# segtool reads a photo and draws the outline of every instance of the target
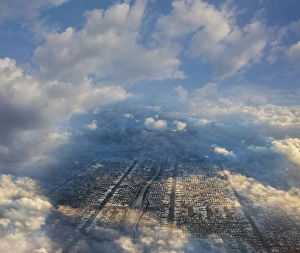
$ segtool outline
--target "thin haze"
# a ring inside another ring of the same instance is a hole
[[[300,78],[300,2],[289,0],[276,2],[268,0],[238,1],[170,0],[166,1],[152,0],[97,1],[61,0],[28,0],[24,2],[16,0],[1,0],[0,5],[0,148],[0,243],[6,251],[27,252],[45,252],[45,248],[57,249],[45,231],[45,221],[52,207],[48,198],[40,193],[40,186],[51,168],[68,159],[71,164],[77,161],[78,154],[90,151],[101,154],[145,154],[157,156],[164,154],[181,155],[189,152],[201,159],[211,162],[230,162],[239,161],[242,165],[238,175],[228,174],[237,185],[254,202],[263,205],[274,205],[263,198],[276,196],[278,203],[300,213]],[[147,252],[154,242],[147,238],[140,242],[132,242],[130,238],[123,237],[115,231],[99,231],[92,239],[90,252],[100,247],[108,252]],[[167,252],[193,252],[198,247],[186,244],[186,237],[176,246],[170,237],[170,242],[162,247]]]

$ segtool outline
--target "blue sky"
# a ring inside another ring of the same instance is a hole
[[[41,196],[36,187],[60,161],[66,159],[71,167],[78,159],[78,155],[143,154],[159,156],[169,154],[180,156],[188,151],[202,159],[211,162],[240,162],[238,183],[259,186],[246,193],[258,205],[268,205],[264,198],[270,198],[300,214],[300,89],[300,2],[288,0],[207,1],[203,0],[128,0],[121,1],[71,0],[5,0],[0,2],[0,193],[0,208],[5,215],[6,220],[0,224],[0,244],[5,246],[6,252],[28,252],[29,248],[38,252],[58,248],[45,233],[43,225],[52,206],[47,200],[47,196]],[[21,198],[24,193],[31,203],[23,203]],[[24,216],[36,221],[32,226]],[[37,219],[29,214],[36,213]],[[10,192],[22,193],[16,196]]]
[[[46,158],[48,154],[78,138],[78,133],[89,134],[105,130],[102,112],[121,110],[124,114],[131,114],[135,121],[111,120],[120,123],[124,128],[137,130],[136,140],[143,137],[139,132],[159,130],[154,126],[161,125],[164,130],[176,131],[176,122],[183,122],[189,130],[190,123],[200,131],[203,123],[223,125],[224,136],[230,135],[228,131],[246,131],[257,124],[268,148],[272,141],[291,138],[298,144],[299,111],[300,39],[300,19],[298,11],[299,1],[225,1],[179,0],[157,1],[153,0],[117,1],[84,1],[48,0],[43,2],[31,0],[25,4],[19,1],[5,1],[1,2],[0,21],[1,42],[0,55],[1,89],[1,111],[0,156],[3,168],[17,167],[24,162],[32,162]],[[204,152],[209,152],[212,145],[222,143],[230,148],[236,146],[236,153],[244,154],[243,150],[261,141],[258,134],[258,139],[246,145],[246,136],[237,136],[242,146],[233,140],[218,138],[198,139],[206,144]],[[157,120],[149,127],[146,123],[149,118]],[[115,132],[123,128],[116,127]]]
[[[197,57],[191,57],[188,53],[192,37],[207,25],[208,29],[219,29],[209,26],[209,21],[200,21],[192,30],[166,38],[161,35],[167,31],[158,25],[160,15],[171,16],[172,10],[172,1],[148,1],[143,10],[143,16],[136,30],[139,34],[138,44],[148,47],[152,43],[161,43],[161,40],[169,40],[169,43],[176,43],[182,48],[172,53],[172,57],[181,61],[176,68],[184,72],[185,76],[185,86],[195,88],[203,85],[207,82],[212,81],[226,85],[240,83],[252,83],[280,88],[297,88],[299,76],[299,50],[296,46],[300,36],[298,20],[300,4],[298,1],[245,1],[241,2],[233,1],[209,1],[213,10],[212,15],[223,15],[219,22],[230,22],[230,32],[225,36],[221,37],[213,43],[227,43],[227,37],[237,26],[242,32],[250,24],[256,21],[261,32],[249,46],[262,39],[264,44],[253,52],[253,57],[245,56],[244,62],[225,73],[213,74],[217,69],[216,62],[219,58],[228,57],[241,57],[241,54],[233,49],[227,54],[219,52],[219,55],[212,56],[212,52],[197,52]],[[87,20],[85,13],[90,10],[99,9],[105,10],[119,2],[109,1],[89,1],[48,1],[43,4],[36,4],[37,1],[33,1],[25,7],[15,1],[3,4],[1,23],[1,40],[0,57],[7,57],[15,59],[19,65],[28,64],[33,68],[38,69],[40,63],[33,60],[35,49],[45,43],[45,36],[54,32],[61,34],[70,26],[77,31],[83,30]],[[191,20],[186,22],[174,14],[171,21],[191,26]],[[163,85],[173,79],[177,79],[175,74],[159,81],[159,85]],[[287,54],[293,45],[296,51],[292,56]],[[153,34],[160,32],[160,38],[153,39]],[[184,7],[179,7],[182,15],[188,15],[183,11]],[[233,43],[229,47],[236,47],[240,46]],[[254,36],[254,30],[248,34]],[[229,5],[225,11],[224,4]],[[134,6],[134,0],[129,4]],[[194,9],[199,8],[194,3]],[[194,17],[195,22],[198,17]],[[247,40],[242,43],[247,44]]]
[[[114,110],[129,111],[139,128],[128,121],[121,121],[125,128],[149,131],[160,125],[169,131],[176,130],[176,122],[195,124],[195,118],[201,122],[222,124],[226,125],[234,121],[244,129],[246,125],[260,124],[260,129],[266,141],[293,138],[298,142],[299,112],[300,42],[300,17],[297,11],[300,6],[299,1],[219,1],[187,0],[157,1],[153,0],[117,1],[81,1],[51,0],[43,1],[31,0],[25,4],[19,1],[2,1],[0,16],[1,27],[0,69],[1,75],[1,116],[0,155],[4,168],[27,161],[36,161],[57,148],[68,143],[81,132],[101,130],[101,111]],[[145,123],[150,117],[161,122],[150,127]],[[237,145],[226,139],[218,141],[231,147]],[[209,138],[205,150],[218,142]],[[135,118],[132,108],[138,108],[139,118]],[[227,136],[230,125],[222,129]],[[266,131],[269,127],[276,129],[271,134]],[[246,143],[244,136],[240,136],[242,143]]]

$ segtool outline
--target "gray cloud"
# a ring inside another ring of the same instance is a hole
[[[205,161],[227,163],[230,177],[238,191],[246,196],[257,204],[269,207],[278,201],[287,209],[298,212],[298,206],[292,203],[297,203],[299,184],[299,168],[289,150],[296,150],[298,139],[292,136],[298,133],[300,127],[296,124],[275,124],[273,120],[276,113],[281,115],[281,104],[285,104],[284,108],[288,109],[297,105],[297,100],[292,100],[287,96],[288,105],[285,92],[280,90],[269,92],[262,92],[258,87],[254,89],[234,87],[223,89],[211,83],[201,88],[189,92],[182,87],[177,87],[172,94],[159,95],[152,100],[154,105],[136,106],[139,102],[136,97],[111,106],[103,106],[92,113],[81,114],[71,120],[73,126],[76,122],[82,126],[76,127],[72,133],[68,144],[54,153],[58,158],[76,161],[79,154],[100,154],[129,155],[144,154],[151,155],[174,154],[182,157],[186,154],[195,155]],[[183,237],[169,238],[157,238],[155,234],[143,235],[136,239],[129,238],[118,231],[99,228],[94,234],[90,234],[84,252],[94,252],[100,249],[104,252],[164,252],[197,252],[202,247],[204,252],[209,252],[216,242],[202,242],[197,245]],[[267,103],[277,107],[270,116],[260,117],[255,113],[250,113],[243,109],[250,107],[255,112]],[[97,127],[92,131],[85,127],[93,121],[97,121]],[[186,124],[182,132],[178,128],[178,123]],[[292,137],[285,137],[288,132]],[[280,102],[276,97],[281,97]],[[291,120],[286,118],[286,123]],[[278,157],[278,152],[283,155]],[[163,125],[163,131],[160,130]]]
[[[257,86],[230,86],[225,88],[215,83],[209,83],[200,88],[188,92],[181,84],[168,94],[149,95],[149,104],[138,95],[131,94],[124,88],[126,84],[146,80],[163,80],[169,78],[185,78],[179,57],[183,50],[180,44],[189,41],[188,55],[192,58],[205,60],[213,65],[215,76],[225,78],[260,61],[271,42],[275,58],[268,61],[275,62],[276,54],[283,51],[280,40],[274,43],[274,31],[262,21],[254,19],[243,27],[236,24],[236,13],[224,5],[218,8],[204,1],[173,1],[173,9],[170,13],[159,17],[154,31],[145,44],[141,42],[141,31],[145,17],[146,1],[139,0],[132,2],[115,3],[106,10],[95,9],[85,12],[86,21],[81,31],[71,27],[62,32],[42,30],[44,41],[35,51],[32,59],[38,68],[28,74],[11,58],[0,59],[0,171],[16,167],[28,165],[28,171],[32,171],[32,164],[27,162],[37,162],[39,169],[43,168],[41,160],[47,156],[56,157],[56,162],[75,161],[88,152],[99,155],[112,154],[144,154],[158,156],[165,154],[174,154],[180,157],[188,154],[196,156],[204,161],[228,163],[228,167],[238,173],[227,172],[237,189],[255,203],[272,207],[276,202],[294,212],[299,212],[299,166],[300,90],[287,91],[270,89]],[[53,244],[47,236],[43,227],[52,204],[38,193],[36,182],[31,179],[1,175],[0,180],[0,244],[5,251],[33,252],[51,251]],[[209,251],[209,246],[192,244],[183,236],[163,240],[150,233],[134,240],[113,230],[99,229],[90,237],[86,252],[140,252],[190,252]],[[25,4],[18,1],[0,2],[0,19],[4,21],[11,16],[35,19],[41,10],[61,5],[65,0],[37,1],[31,0]],[[288,62],[296,69],[299,64],[299,42],[284,50]],[[295,22],[288,28],[296,30],[299,22]],[[284,38],[283,28],[280,32],[277,39]],[[48,175],[42,171],[42,180]]]
[[[237,161],[241,162],[240,173],[285,188],[297,186],[297,182],[293,178],[297,178],[297,164],[298,158],[297,145],[299,128],[297,112],[298,112],[297,91],[291,96],[283,90],[271,90],[261,87],[256,87],[252,89],[248,87],[233,87],[224,89],[215,84],[211,83],[201,88],[189,92],[181,86],[175,88],[173,94],[161,94],[152,100],[155,106],[135,106],[134,104],[139,102],[136,98],[94,113],[93,115],[86,115],[78,121],[84,121],[79,135],[74,132],[70,146],[78,147],[85,143],[84,148],[102,153],[121,154],[143,153],[157,155],[164,153],[182,155],[189,153],[196,155],[200,158],[211,162]],[[88,124],[93,120],[98,120],[97,129],[88,132],[83,125]],[[277,181],[279,177],[286,178],[281,182]],[[283,156],[278,156],[279,152]]]
[[[73,116],[109,103],[125,100],[131,96],[125,89],[112,83],[125,83],[143,80],[160,80],[168,78],[183,78],[185,74],[179,69],[180,61],[177,57],[182,50],[177,39],[189,34],[198,46],[193,55],[204,54],[215,66],[215,71],[220,72],[220,76],[231,74],[239,69],[259,60],[265,44],[268,40],[268,30],[262,22],[254,20],[243,28],[235,26],[235,13],[225,6],[217,7],[200,0],[188,2],[184,1],[173,1],[173,11],[158,18],[155,30],[147,44],[141,44],[139,38],[145,15],[146,1],[138,0],[131,4],[129,2],[117,3],[104,10],[95,9],[85,13],[86,22],[80,31],[70,27],[62,32],[44,32],[45,42],[34,51],[33,59],[40,71],[35,70],[30,73],[23,71],[14,60],[7,58],[0,60],[1,83],[0,99],[0,115],[2,119],[0,135],[0,157],[3,164],[28,159],[39,160],[43,153],[53,150],[58,146],[66,143],[72,137],[65,127]],[[154,113],[139,119],[145,123],[143,127],[139,126],[141,138],[148,139],[154,129],[167,130],[167,136],[159,136],[170,141],[180,134],[175,131],[192,129],[191,134],[197,132],[197,128],[188,122],[188,118],[195,118],[200,125],[206,123],[218,128],[218,120],[214,121],[217,116],[223,120],[243,120],[248,117],[250,123],[257,122],[287,127],[299,125],[299,104],[287,105],[299,97],[299,93],[284,99],[283,103],[273,103],[273,100],[279,100],[281,95],[267,97],[253,90],[237,87],[228,89],[223,95],[213,82],[190,93],[181,86],[175,88],[177,95],[166,96],[160,95],[163,100],[154,106],[160,106],[163,112],[163,117],[156,119]],[[44,6],[32,0],[29,5],[38,9]],[[45,6],[50,3],[54,6],[60,5],[64,1],[47,1]],[[99,79],[109,79],[109,81],[95,84],[94,75]],[[193,138],[188,133],[181,133],[184,138]],[[214,29],[219,20],[222,25],[220,29]],[[165,112],[166,105],[175,108]],[[99,120],[96,127],[103,130]],[[222,145],[217,140],[211,144]],[[95,118],[84,124],[89,125]],[[131,134],[132,130],[124,129]],[[236,60],[228,61],[228,57]],[[210,135],[210,139],[218,139]],[[212,48],[205,48],[209,44]],[[94,78],[88,78],[91,74]],[[171,117],[172,113],[177,117]],[[246,51],[244,45],[248,46]]]
[[[126,99],[131,95],[119,86],[112,86],[94,85],[90,80],[86,79],[79,84],[64,83],[56,81],[45,82],[40,80],[37,76],[27,74],[17,65],[15,61],[9,58],[0,59],[0,115],[1,119],[0,134],[0,159],[3,166],[6,163],[22,161],[28,159],[35,160],[42,156],[45,152],[52,151],[58,146],[67,142],[69,138],[69,133],[60,127],[61,123],[67,121],[72,115],[77,114],[84,113],[89,109],[98,106]]]

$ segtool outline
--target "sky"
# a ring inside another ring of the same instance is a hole
[[[39,177],[43,177],[43,168],[63,159],[67,149],[75,162],[77,153],[89,150],[105,154],[144,153],[156,155],[163,153],[180,155],[188,151],[207,161],[242,161],[240,178],[253,178],[262,184],[281,191],[299,190],[300,164],[300,41],[300,2],[295,0],[208,1],[198,0],[135,0],[116,1],[76,0],[26,0],[1,0],[0,5],[0,187],[3,200],[0,205],[6,212],[6,218],[2,223],[1,239],[10,251],[11,241],[18,240],[23,242],[23,247],[43,248],[41,242],[52,245],[46,235],[37,238],[34,234],[40,229],[51,207],[46,197],[38,193]],[[23,214],[37,207],[38,223],[31,225],[25,220],[18,220],[19,227],[15,226],[18,214],[9,211],[19,197],[14,209]],[[7,188],[16,189],[10,193],[6,192]],[[30,201],[24,201],[23,193]],[[25,189],[21,195],[15,193]]]

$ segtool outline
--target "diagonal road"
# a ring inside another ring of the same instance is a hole
[[[237,199],[241,205],[246,218],[248,219],[254,231],[260,240],[265,249],[267,253],[272,253],[271,247],[268,244],[264,238],[262,234],[252,218],[249,211],[248,212],[247,206],[244,205],[244,202],[242,198],[235,189],[231,186],[230,186],[232,189]],[[225,170],[224,169],[220,163],[219,164],[221,170]],[[226,177],[230,184],[232,184],[231,183],[227,176]]]
[[[79,231],[79,234],[73,238],[69,245],[64,249],[63,253],[71,253],[74,246],[82,237],[84,233],[84,232],[91,224],[99,213],[110,199],[121,184],[128,175],[133,168],[134,168],[137,163],[137,161],[134,161],[132,165],[129,168],[124,175],[115,186],[111,191],[106,197],[102,203],[97,207],[96,206],[96,211],[85,224]]]
[[[161,170],[162,166],[161,160],[159,159],[157,163],[155,176],[153,174],[152,178],[147,181],[146,182],[139,191],[139,193],[131,203],[128,210],[126,214],[124,227],[126,231],[132,234],[132,236],[136,235],[136,229],[138,222],[140,218],[143,213],[142,209],[146,200],[146,191],[159,174]]]

